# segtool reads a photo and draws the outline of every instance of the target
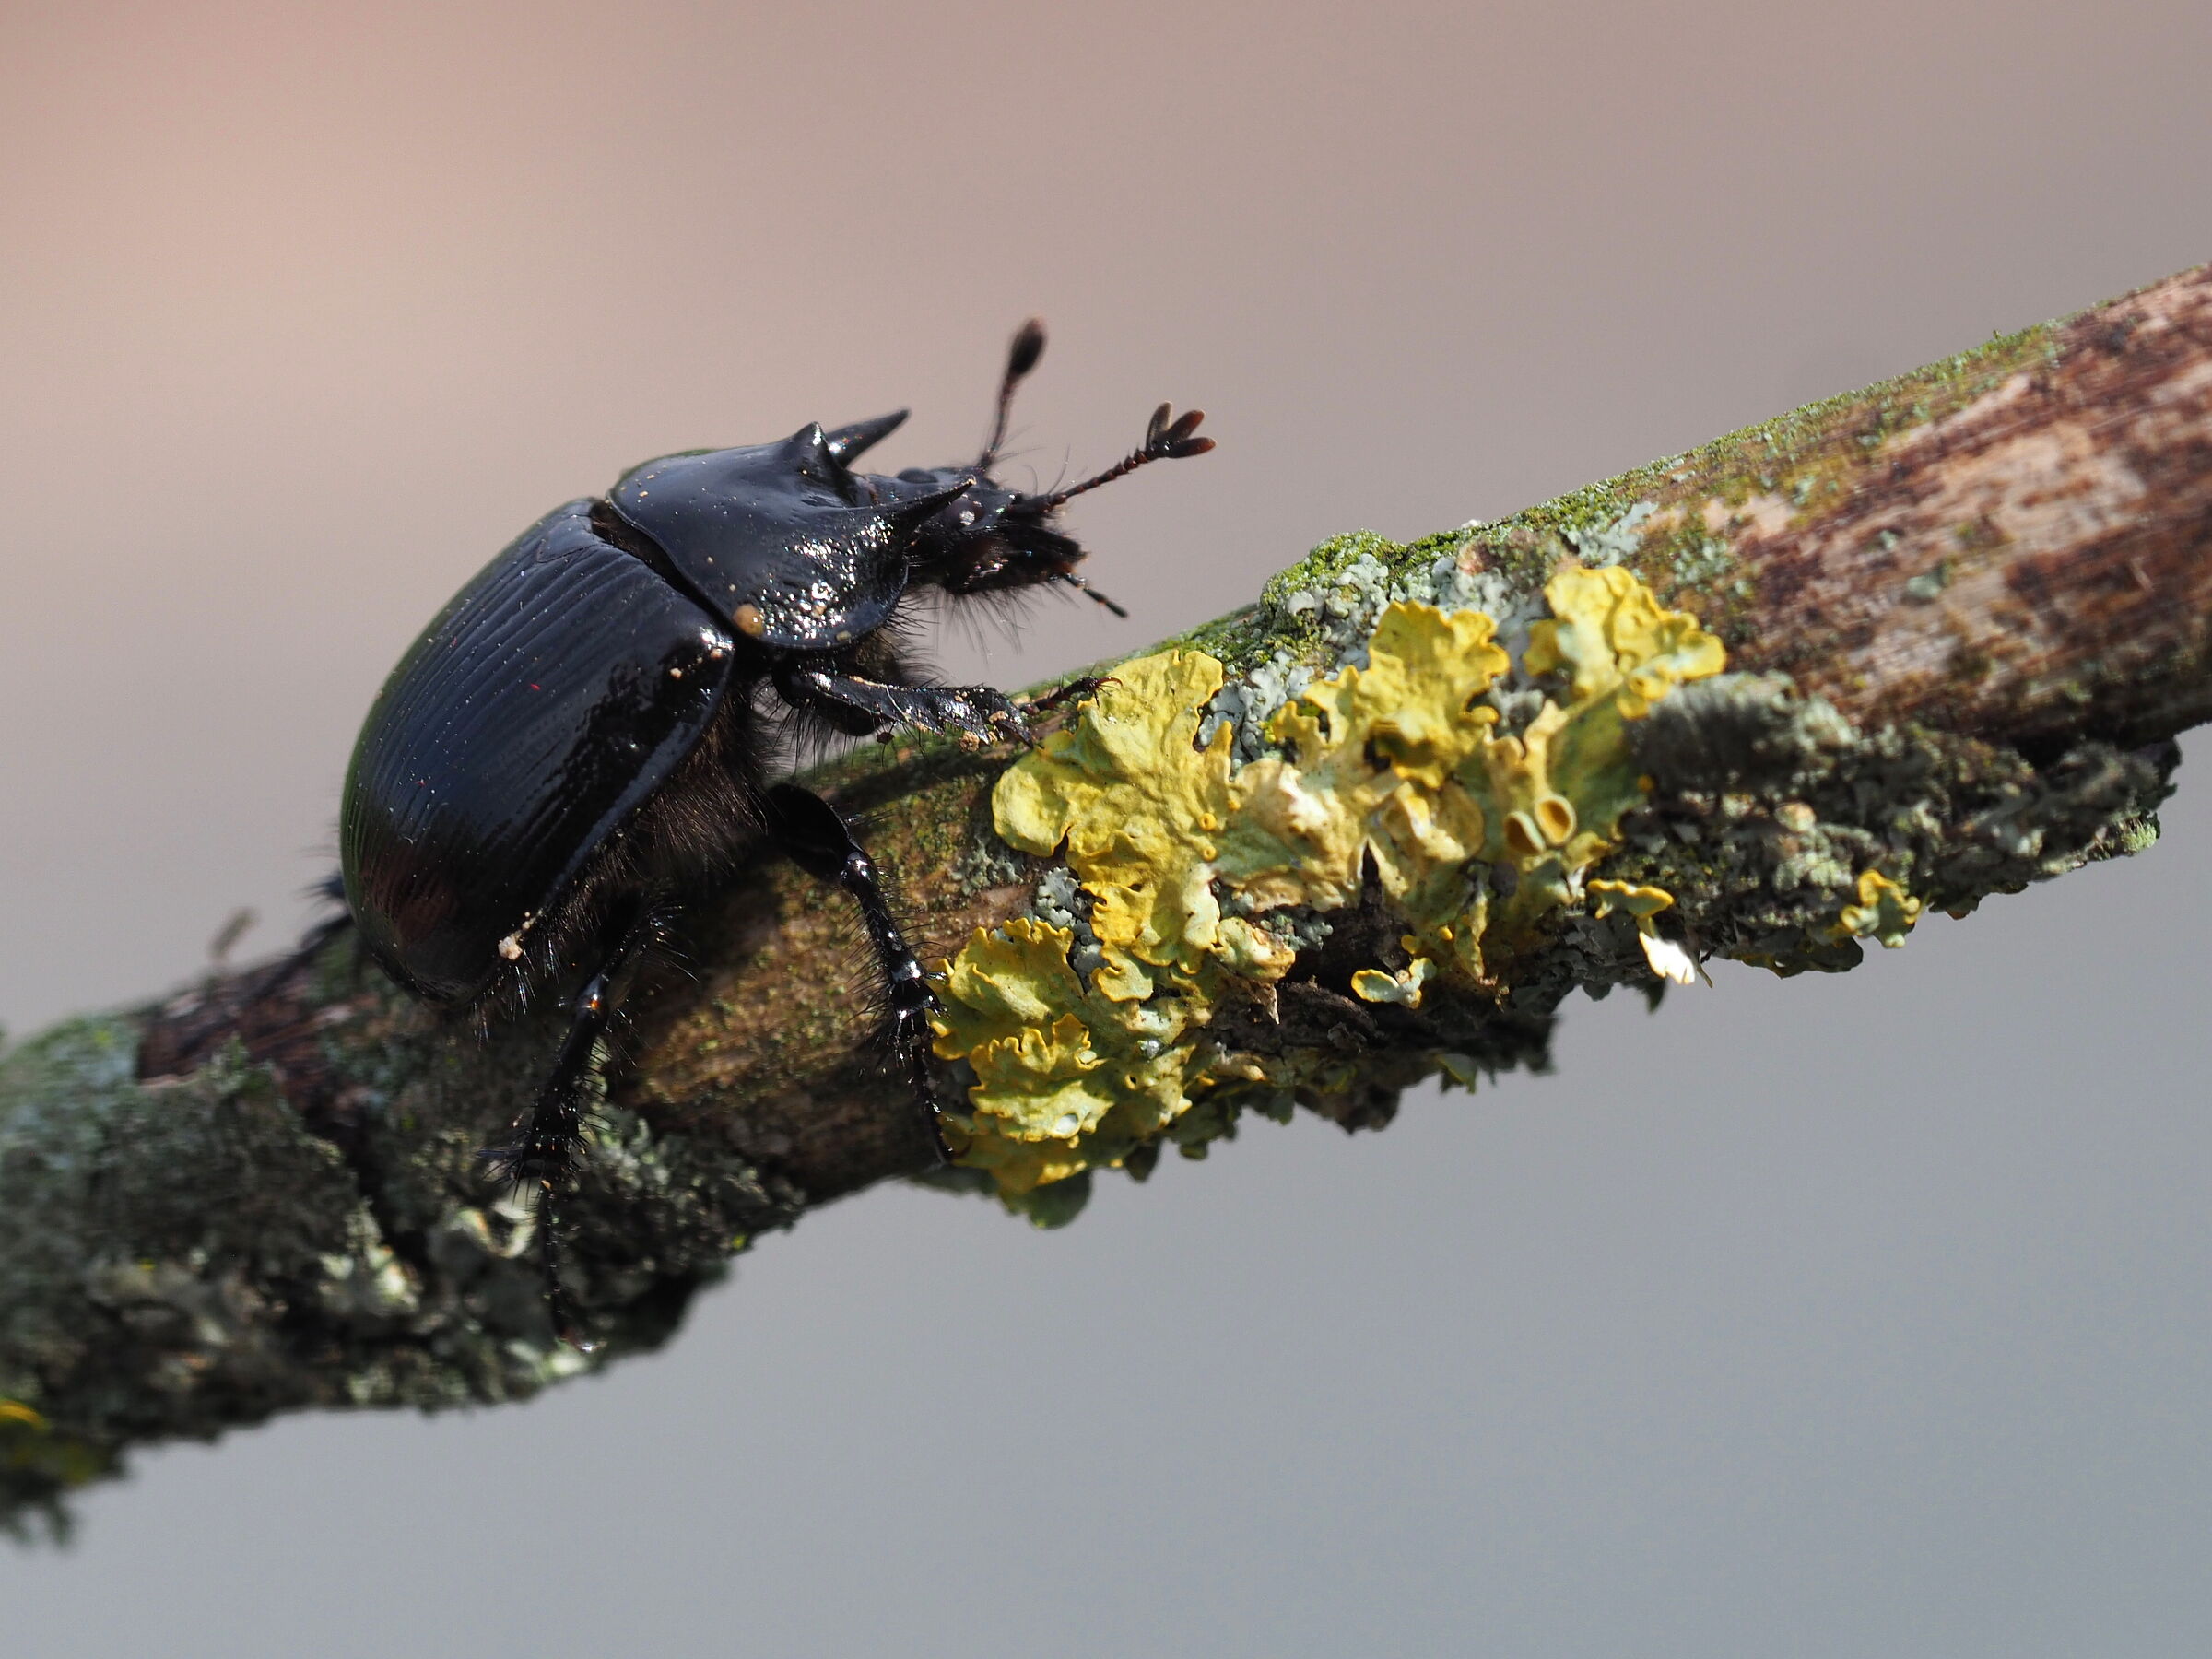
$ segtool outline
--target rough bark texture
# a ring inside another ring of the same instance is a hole
[[[2194,276],[2160,287],[1971,362],[1971,386],[2009,357],[2009,373],[1956,410],[1899,430],[1869,397],[1820,406],[1821,433],[1795,470],[1818,469],[1802,512],[1767,492],[1727,509],[1739,559],[1757,571],[1758,595],[1735,633],[1740,665],[1786,671],[1865,726],[1914,720],[1993,740],[2065,742],[2088,730],[2122,741],[2169,735],[2212,716],[2212,678],[2206,672],[2212,570],[2204,554],[2212,513],[2212,286]],[[1709,522],[1721,511],[1710,500],[1683,502]]]
[[[552,1342],[523,1250],[527,1221],[484,1187],[474,1153],[525,1102],[553,1033],[538,1021],[476,1037],[437,1028],[354,960],[344,941],[291,961],[217,976],[160,1005],[67,1023],[0,1058],[0,1495],[12,1517],[57,1516],[60,1493],[114,1469],[134,1442],[209,1435],[300,1406],[436,1406],[508,1398],[664,1339],[735,1248],[817,1204],[930,1163],[921,1128],[851,1019],[866,971],[843,902],[765,858],[688,931],[688,964],[643,983],[572,1220],[574,1272],[606,1341],[589,1360]],[[1674,700],[1636,738],[1656,787],[1606,874],[1667,885],[1694,945],[1783,968],[1847,966],[1789,947],[1812,912],[1784,900],[1821,859],[1862,871],[1877,853],[1910,863],[1918,891],[1947,909],[2141,843],[2171,765],[2171,735],[2212,714],[2212,274],[2199,268],[2105,306],[1759,426],[1514,516],[1406,546],[1345,537],[1275,579],[1262,602],[1186,638],[1238,670],[1294,656],[1324,669],[1345,642],[1343,593],[1418,579],[1524,602],[1563,560],[1622,563],[1724,640],[1732,673]],[[1356,1056],[1357,1084],[1301,1089],[1301,1102],[1353,1127],[1387,1121],[1395,1092],[1449,1049],[1489,1070],[1538,1055],[1565,990],[1640,982],[1631,933],[1577,924],[1521,962],[1511,991],[1410,1016],[1345,994],[1356,953],[1393,950],[1394,923],[1349,916],[1257,1006],[1220,1008],[1218,1028],[1255,1052]],[[905,741],[856,753],[824,774],[897,882],[926,959],[1030,907],[1044,866],[993,835],[989,791],[1012,755]]]

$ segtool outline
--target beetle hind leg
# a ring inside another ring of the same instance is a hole
[[[884,980],[888,1009],[887,1041],[901,1065],[939,1161],[949,1164],[952,1153],[944,1137],[939,1101],[930,1069],[931,1014],[938,1006],[921,965],[900,929],[876,867],[841,815],[830,805],[799,785],[783,783],[767,791],[771,830],[779,849],[812,876],[842,888],[858,904]]]
[[[560,1273],[559,1206],[572,1186],[583,1158],[588,1111],[586,1090],[597,1048],[614,1017],[617,982],[657,933],[654,919],[635,906],[611,933],[617,942],[571,1001],[569,1026],[550,1070],[528,1112],[515,1124],[512,1137],[480,1152],[500,1184],[535,1194],[535,1243],[548,1313],[560,1341],[587,1351],[593,1345],[584,1336]]]

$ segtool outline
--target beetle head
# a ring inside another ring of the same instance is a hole
[[[1017,491],[965,468],[911,469],[893,477],[872,479],[887,499],[913,503],[936,502],[916,524],[910,549],[913,582],[957,595],[1007,593],[1050,582],[1075,582],[1074,569],[1087,556],[1079,544],[1054,524],[1047,498]]]
[[[911,582],[959,595],[1003,594],[1053,582],[1084,590],[1119,615],[1127,615],[1075,574],[1085,550],[1055,523],[1066,501],[1153,461],[1200,454],[1214,447],[1212,439],[1194,435],[1203,416],[1159,406],[1141,445],[1115,465],[1073,487],[1047,492],[1010,490],[990,476],[1005,437],[1012,393],[1042,355],[1044,330],[1033,320],[1016,334],[1001,383],[994,429],[982,455],[966,468],[910,469],[894,477],[855,474],[850,464],[904,421],[904,410],[829,431],[811,424],[780,443],[675,454],[646,463],[624,476],[607,499],[616,514],[657,547],[674,575],[742,633],[772,649],[829,651],[865,637],[888,621]]]
[[[1202,454],[1215,447],[1213,439],[1194,435],[1204,416],[1195,410],[1176,418],[1166,403],[1155,410],[1143,443],[1114,466],[1073,487],[1044,493],[1010,491],[989,475],[1005,441],[1013,394],[1041,357],[1046,336],[1041,321],[1030,319],[1015,335],[1001,382],[992,431],[962,492],[920,524],[915,549],[915,579],[954,594],[1006,594],[1052,582],[1077,588],[1121,617],[1128,614],[1074,572],[1085,551],[1053,522],[1066,501],[1153,461]],[[882,483],[917,496],[943,488],[959,477],[954,469],[908,471]],[[874,422],[848,431],[872,430]]]
[[[1058,512],[1068,500],[1154,461],[1203,454],[1215,447],[1213,439],[1194,435],[1204,416],[1194,409],[1177,418],[1165,403],[1155,411],[1143,443],[1113,466],[1076,485],[1049,492],[1018,492],[981,475],[920,525],[915,550],[915,579],[956,594],[1003,593],[1052,582],[1079,589],[1121,617],[1127,613],[1077,575],[1074,568],[1087,556],[1079,545],[1056,525]],[[951,469],[909,471],[885,482],[916,493],[938,490],[959,476]],[[1041,347],[1041,330],[1032,342],[1027,330],[1017,340],[1009,383],[1017,377],[1025,342],[1031,347],[1029,362]],[[1002,392],[1000,423],[980,465],[994,460],[1003,429],[1006,392]]]

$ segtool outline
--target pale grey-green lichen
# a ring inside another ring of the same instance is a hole
[[[544,1033],[529,1023],[487,1048],[398,1023],[387,1042],[329,1051],[347,1065],[345,1122],[320,1133],[235,1040],[180,1077],[139,1078],[141,1014],[74,1020],[0,1057],[0,1526],[60,1525],[67,1489],[114,1471],[127,1445],[166,1438],[203,1438],[300,1406],[441,1407],[517,1397],[594,1362],[553,1340],[528,1243],[529,1218],[487,1186],[477,1154],[532,1072],[516,1045],[541,1045]],[[606,1324],[609,1353],[652,1347],[671,1329],[689,1289],[716,1277],[745,1235],[789,1220],[799,1206],[723,1150],[651,1133],[634,1115],[607,1111],[567,1215],[571,1287]]]

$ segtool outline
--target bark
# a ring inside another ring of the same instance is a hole
[[[865,1039],[866,966],[842,900],[764,857],[688,927],[684,962],[641,983],[588,1171],[569,1210],[574,1277],[605,1343],[588,1359],[552,1341],[524,1249],[527,1218],[486,1190],[475,1154],[525,1102],[555,1034],[542,1018],[477,1035],[438,1028],[359,962],[346,943],[216,976],[163,1003],[65,1023],[0,1059],[0,1502],[16,1524],[58,1517],[65,1490],[115,1470],[132,1444],[218,1432],[305,1406],[440,1406],[508,1399],[663,1341],[735,1249],[818,1204],[932,1162],[910,1103]],[[1564,562],[1622,563],[1724,641],[1730,673],[1677,693],[1635,731],[1636,759],[1656,782],[1603,874],[1666,887],[1688,947],[1791,970],[1849,966],[1858,945],[1831,926],[1838,882],[1875,867],[1907,872],[1913,892],[1949,910],[2146,841],[2181,731],[2212,713],[2212,269],[2198,268],[2109,304],[1743,431],[1514,516],[1406,545],[1342,537],[1272,580],[1260,603],[1184,637],[1245,677],[1335,667],[1390,595],[1457,597],[1510,618]],[[1570,987],[1654,986],[1626,924],[1583,919],[1545,932],[1483,995],[1441,994],[1417,1012],[1364,1003],[1347,990],[1360,962],[1404,967],[1395,922],[1368,894],[1277,983],[1213,1008],[1213,1040],[1297,1082],[1285,1095],[1352,1128],[1386,1122],[1399,1088],[1443,1065],[1461,1077],[1541,1058],[1554,1008]],[[1034,906],[1047,862],[1011,850],[992,832],[991,787],[1013,753],[901,740],[842,759],[818,781],[865,822],[928,961]],[[1081,1177],[1018,1198],[1040,1220],[1064,1219],[1086,1189]],[[1227,1129],[1235,1107],[1194,1112],[1169,1137],[1193,1148]]]

